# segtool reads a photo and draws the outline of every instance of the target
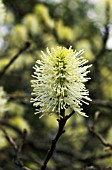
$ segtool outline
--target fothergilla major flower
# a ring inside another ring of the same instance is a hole
[[[84,52],[84,50],[80,50],[79,52],[74,51],[71,47],[68,49],[64,47],[58,47],[54,48],[50,48],[52,49],[50,51],[48,47],[46,50],[46,53],[42,51],[41,60],[37,60],[34,69],[33,80],[31,80],[31,85],[33,89],[33,91],[31,101],[36,108],[36,112],[35,114],[41,113],[42,115],[41,117],[46,114],[51,114],[56,113],[60,115],[61,111],[61,110],[65,110],[70,107],[73,110],[77,113],[78,113],[84,116],[88,116],[83,112],[82,103],[90,104],[87,102],[92,100],[89,97],[89,91],[86,89],[85,84],[88,80],[87,74],[89,73],[88,68],[92,66],[90,65],[84,65],[88,62],[82,55]]]

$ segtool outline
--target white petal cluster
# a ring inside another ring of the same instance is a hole
[[[37,59],[34,69],[35,70],[33,75],[34,79],[31,82],[33,89],[33,91],[31,101],[36,108],[36,114],[38,113],[42,113],[42,115],[47,114],[58,113],[60,116],[61,110],[65,110],[69,107],[73,109],[75,112],[80,114],[84,116],[86,116],[86,115],[82,110],[81,106],[83,102],[84,103],[88,104],[88,101],[92,101],[89,97],[89,92],[86,88],[85,86],[85,82],[87,82],[89,78],[85,76],[87,75],[89,71],[87,69],[92,66],[90,65],[85,65],[88,61],[84,59],[82,55],[84,51],[82,49],[78,52],[74,51],[71,47],[68,49],[64,47],[57,47],[55,48],[51,48],[51,50],[50,51],[47,47],[45,54],[42,50],[41,61]]]
[[[4,91],[2,86],[0,86],[0,117],[2,117],[3,113],[7,110],[6,105],[7,101],[7,97],[5,91]]]
[[[0,24],[1,26],[4,22],[5,16],[5,8],[3,2],[2,4],[2,0],[0,0]]]

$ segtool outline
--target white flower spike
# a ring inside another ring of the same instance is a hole
[[[37,60],[35,67],[33,67],[35,71],[34,70],[33,78],[34,76],[34,80],[31,81],[31,86],[33,87],[33,91],[31,101],[36,108],[36,112],[35,114],[41,113],[42,115],[41,117],[46,114],[50,114],[57,113],[61,116],[61,110],[65,110],[69,107],[73,109],[75,112],[87,117],[87,115],[83,112],[81,107],[82,103],[90,104],[87,102],[92,100],[89,97],[89,92],[86,88],[84,83],[91,79],[85,76],[90,72],[86,70],[92,65],[85,65],[88,61],[84,59],[82,55],[85,51],[81,50],[78,52],[74,51],[71,47],[68,49],[64,47],[58,47],[54,48],[51,48],[51,50],[50,51],[47,47],[45,54],[42,50],[41,61]]]

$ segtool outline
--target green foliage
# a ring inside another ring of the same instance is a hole
[[[56,28],[57,34],[60,40],[62,41],[66,41],[67,40],[71,42],[73,39],[73,32],[71,28],[67,26],[64,26],[63,22],[64,21],[60,20],[56,23]]]

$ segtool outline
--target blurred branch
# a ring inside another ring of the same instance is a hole
[[[18,53],[12,57],[12,58],[9,62],[4,68],[1,72],[0,75],[0,80],[4,74],[5,74],[8,69],[13,63],[20,55],[21,54],[25,51],[30,47],[30,43],[28,42],[26,42],[24,46],[20,49]]]
[[[0,120],[0,125],[8,127],[15,131],[20,135],[22,134],[21,130],[15,126],[11,124],[10,123],[5,121],[6,120]]]
[[[5,137],[8,142],[12,147],[15,153],[14,158],[14,162],[17,167],[21,170],[32,170],[30,169],[25,166],[24,165],[22,161],[20,156],[23,145],[26,137],[27,131],[25,130],[23,131],[21,143],[18,145],[16,143],[8,134],[5,130],[6,129],[1,128],[3,132]]]
[[[87,164],[94,165],[94,162],[100,160],[105,159],[111,157],[112,157],[112,153],[107,153],[109,154],[103,154],[96,156],[90,156],[86,158],[82,159],[84,158],[80,158],[79,161],[84,163]]]
[[[51,158],[55,150],[56,146],[57,143],[59,139],[65,131],[64,128],[65,125],[67,121],[74,113],[74,111],[70,112],[72,113],[66,116],[64,116],[65,112],[64,114],[64,110],[62,110],[61,115],[63,116],[61,117],[58,119],[57,119],[59,127],[58,126],[58,131],[56,137],[55,136],[54,140],[52,140],[51,148],[50,149],[47,154],[44,162],[42,168],[41,166],[41,170],[45,170],[47,166],[47,164]]]
[[[89,126],[89,131],[97,137],[102,144],[103,145],[106,147],[110,147],[108,148],[112,149],[112,144],[108,143],[102,136],[102,135],[94,130],[94,128],[90,127]]]
[[[95,105],[96,105],[104,107],[108,107],[108,108],[112,109],[112,102],[110,101],[98,99],[93,99],[91,103]]]
[[[112,150],[112,144],[108,143],[103,137],[101,134],[95,131],[95,126],[98,121],[99,115],[100,114],[96,112],[95,115],[93,125],[91,126],[88,125],[88,128],[89,132],[90,132],[97,137],[97,138],[101,143],[103,146],[107,147]]]

